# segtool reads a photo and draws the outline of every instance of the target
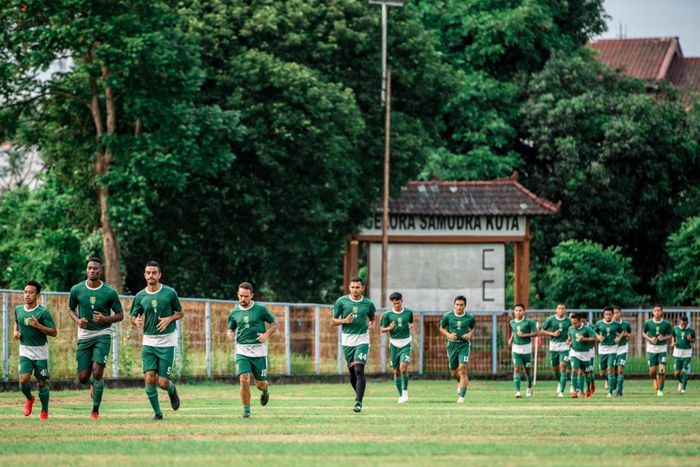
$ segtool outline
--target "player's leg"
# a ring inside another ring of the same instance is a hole
[[[684,363],[683,365],[683,369],[682,386],[681,393],[685,393],[687,385],[691,371],[691,361],[692,357],[688,357],[683,359]]]
[[[49,395],[49,387],[48,383],[49,375],[48,360],[36,360],[34,363],[35,378],[36,377],[41,407],[40,419],[44,420],[48,419]]]
[[[356,375],[353,363],[354,362],[355,346],[343,346],[343,351],[345,360],[349,371],[350,383],[354,391],[357,392],[357,375]]]
[[[683,358],[676,356],[674,352],[674,375],[678,382],[678,393],[681,393],[683,386]]]
[[[524,362],[524,369],[527,381],[527,386],[526,397],[531,397],[533,393],[533,385],[532,364],[533,366],[532,354],[523,354]]]
[[[550,361],[555,380],[557,384],[557,395],[562,392],[560,380],[561,376],[560,361],[560,351],[550,351],[549,353],[550,357]]]
[[[155,347],[144,345],[142,348],[142,360],[145,388],[145,392],[154,412],[154,419],[158,420],[162,419],[162,413],[159,404],[157,386],[156,388],[157,379],[156,374],[158,370],[158,357],[155,351]]]
[[[576,357],[570,357],[569,361],[571,368],[571,378],[573,391],[572,398],[577,398],[580,391],[580,376],[581,360]]]
[[[458,370],[459,362],[459,353],[457,349],[456,344],[448,343],[447,348],[448,363],[448,367],[450,372],[450,376],[453,380],[457,381],[457,394],[459,397],[460,389],[460,378]]]
[[[269,401],[269,384],[267,380],[267,357],[254,357],[249,360],[251,360],[253,376],[255,380],[256,388],[261,391],[260,402],[261,406],[266,406]]]
[[[467,363],[463,361],[458,367],[458,372],[460,376],[460,387],[459,396],[457,402],[462,404],[464,401],[464,397],[466,396],[467,392],[468,378],[468,374]]]
[[[82,384],[87,384],[92,385],[93,351],[93,347],[95,340],[94,338],[90,339],[84,339],[78,340],[76,352],[76,359],[78,380]],[[91,398],[93,396],[91,392]]]
[[[617,368],[616,389],[616,394],[619,398],[623,396],[624,377],[624,373],[627,359],[627,353],[617,354],[616,363]]]
[[[658,362],[658,355],[655,353],[651,353],[647,352],[647,359],[649,370],[649,375],[653,383],[654,390],[658,390],[657,368]]]
[[[393,370],[394,378],[395,385],[399,395],[398,403],[402,403],[403,384],[403,380],[402,375],[400,369],[400,349],[392,344],[390,346],[390,366]]]
[[[33,363],[28,357],[19,356],[19,383],[20,389],[25,398],[24,415],[27,416],[31,415],[34,402],[36,398],[32,395],[30,378],[34,369]]]
[[[559,387],[560,391],[559,392],[558,397],[564,397],[564,393],[566,388],[567,375],[570,371],[568,368],[568,362],[569,358],[568,356],[568,352],[560,352],[560,357],[559,368],[560,372]]]
[[[170,401],[172,409],[177,411],[180,406],[180,401],[176,386],[172,381],[173,372],[172,371],[174,360],[175,346],[169,347],[157,347],[153,348],[158,357],[157,368],[157,372],[158,376],[157,383],[160,388],[167,391]]]
[[[93,405],[92,418],[98,417],[99,409],[103,395],[105,385],[104,384],[103,374],[108,358],[111,346],[111,336],[105,335],[97,337],[92,348],[92,383],[93,389],[92,393]]]
[[[594,386],[594,377],[595,373],[594,368],[594,360],[589,360],[583,364],[585,364],[584,371],[585,389],[585,394],[586,398],[590,398],[595,391]]]
[[[361,344],[355,347],[355,352],[353,360],[355,373],[357,378],[356,393],[356,398],[354,408],[354,412],[360,412],[362,408],[363,398],[366,387],[366,380],[364,372],[365,364],[366,364],[369,350],[369,344]]]
[[[402,385],[401,398],[404,402],[408,401],[408,382],[409,380],[408,365],[410,362],[410,348],[408,351],[408,356],[403,353],[401,355],[401,360],[399,367]]]
[[[237,375],[239,379],[240,389],[240,396],[243,408],[243,418],[249,418],[251,413],[250,406],[251,393],[250,390],[250,379],[252,371],[252,366],[248,357],[237,354],[236,357],[236,361]]]
[[[515,397],[518,398],[522,397],[521,388],[521,371],[524,366],[524,362],[521,355],[522,354],[512,353],[513,365],[513,379],[516,392]]]
[[[658,353],[659,357],[659,361],[657,377],[658,381],[658,388],[657,395],[662,396],[664,391],[666,375],[665,376],[667,356],[666,352]]]

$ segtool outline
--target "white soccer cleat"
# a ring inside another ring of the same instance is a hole
[[[685,389],[681,389],[680,394],[685,394],[686,392],[686,390]]]
[[[522,393],[519,391],[515,393],[515,398],[522,398]]]
[[[463,404],[464,402],[464,397],[459,397],[457,401],[458,404]]]
[[[528,398],[533,396],[533,392],[532,388],[527,388],[526,394],[526,398],[527,396]]]
[[[404,398],[402,397],[404,396],[400,396],[397,401],[398,404],[401,404],[405,402]]]
[[[409,399],[408,392],[409,391],[406,390],[402,391],[402,396],[401,396],[404,400],[404,402],[407,402]]]
[[[608,387],[608,383],[606,379],[604,386],[604,387],[607,391]]]
[[[682,389],[683,391],[682,384],[682,383],[678,383],[678,393],[681,393]]]
[[[607,393],[606,397],[609,399],[613,399],[611,398],[613,397],[611,393]]]
[[[574,385],[570,386],[570,393],[572,394],[574,393],[574,389],[573,386]]]
[[[662,390],[658,389],[660,390],[657,390],[657,396],[662,397],[664,395]]]
[[[556,389],[557,394],[561,393],[562,392],[561,387],[561,383],[558,383],[557,386],[557,391]]]
[[[559,397],[557,398],[562,398],[564,397],[564,393],[562,392],[558,392],[557,396]]]

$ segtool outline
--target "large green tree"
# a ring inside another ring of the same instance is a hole
[[[666,243],[666,251],[669,256],[669,264],[667,269],[656,278],[657,293],[659,297],[675,305],[700,305],[700,217],[693,217],[687,219],[677,231],[670,235]]]
[[[206,109],[197,106],[198,91],[204,77],[199,64],[198,44],[180,28],[180,17],[167,1],[97,2],[81,0],[54,2],[23,0],[4,2],[0,11],[0,66],[1,138],[10,140],[18,147],[39,147],[46,166],[49,184],[72,196],[66,222],[79,228],[86,238],[99,231],[106,280],[118,289],[122,288],[123,268],[120,257],[129,251],[129,239],[124,232],[126,225],[149,231],[150,242],[166,241],[159,237],[161,220],[154,217],[147,200],[183,191],[191,173],[216,171],[229,165],[232,159],[228,145],[220,144],[236,125],[234,115],[222,113],[214,104]]]
[[[671,88],[662,89],[658,94],[648,93],[644,83],[608,69],[586,53],[569,56],[561,54],[551,59],[542,71],[533,76],[528,86],[528,99],[521,109],[523,120],[522,134],[526,171],[525,183],[546,198],[563,201],[560,215],[536,220],[536,254],[541,263],[548,258],[552,247],[569,238],[590,239],[604,245],[621,245],[625,255],[630,257],[641,282],[641,293],[652,294],[651,279],[662,270],[666,261],[663,245],[668,235],[679,227],[688,195],[700,180],[698,173],[700,131],[696,120],[691,119]]]

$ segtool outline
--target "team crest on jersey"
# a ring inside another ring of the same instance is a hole
[[[158,300],[154,299],[152,300],[151,301],[151,305],[153,308],[157,308],[157,301]]]
[[[90,304],[94,305],[96,302],[96,296],[90,296],[89,300]]]
[[[248,324],[249,322],[249,316],[244,316],[243,319],[244,323]]]
[[[402,318],[399,317],[397,320],[399,328],[400,327],[402,326]]]
[[[461,321],[457,321],[456,323],[457,327],[457,329],[461,329],[462,323]]]
[[[656,326],[656,334],[658,335],[660,331],[660,327],[658,326]]]
[[[685,334],[683,331],[681,334],[681,339],[684,339],[685,338]]]
[[[24,318],[24,324],[25,326],[29,326],[30,324],[30,318]]]
[[[563,328],[563,324],[561,323],[559,323],[559,329],[562,329]]]
[[[359,307],[355,306],[353,306],[352,309],[352,313],[355,314],[359,311]]]

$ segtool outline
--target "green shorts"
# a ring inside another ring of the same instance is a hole
[[[647,356],[648,367],[655,367],[661,365],[665,365],[667,361],[667,352],[653,353],[647,352],[646,356]]]
[[[452,371],[456,370],[460,365],[468,365],[471,345],[468,341],[462,342],[447,342],[447,350],[449,365],[449,369]]]
[[[19,360],[18,375],[26,374],[30,374],[34,373],[36,380],[48,380],[49,378],[48,360],[34,360],[20,355]]]
[[[690,374],[691,370],[691,357],[684,357],[686,358],[678,357],[674,357],[674,371],[682,371],[686,373],[686,374]]]
[[[254,379],[257,381],[267,381],[267,357],[262,356],[260,357],[252,357],[236,354],[235,361],[237,370],[236,375],[239,376],[243,374],[252,374]]]
[[[512,353],[512,359],[514,367],[520,367],[531,368],[532,364],[532,354],[528,354]]]
[[[573,370],[577,370],[580,369],[585,370],[586,366],[588,365],[588,361],[584,360],[580,360],[579,358],[574,357],[570,357],[569,362]]]
[[[599,354],[599,370],[604,371],[609,368],[614,369],[616,366],[617,354],[616,353],[612,354]]]
[[[562,362],[568,364],[569,358],[569,350],[563,351],[550,351],[550,359],[552,368],[558,368]]]
[[[621,354],[617,354],[616,357],[616,366],[624,368],[626,366],[627,360],[627,353],[623,353]]]
[[[585,365],[584,371],[587,373],[593,373],[595,365],[595,361],[594,359],[592,360],[588,360]]]
[[[343,350],[346,363],[348,368],[355,364],[366,364],[368,356],[369,348],[369,344],[360,344],[356,346],[343,346]]]
[[[172,369],[174,357],[175,346],[165,347],[156,347],[145,345],[142,348],[142,356],[143,372],[154,371],[161,377],[172,379]]]
[[[408,344],[403,347],[399,348],[394,346],[395,345],[390,345],[390,367],[395,369],[399,368],[401,363],[410,363],[411,359],[411,353],[412,345]]]
[[[102,366],[106,366],[111,346],[111,335],[101,335],[99,336],[78,340],[76,356],[77,366],[77,372],[80,373],[85,370],[92,367],[93,362]]]

